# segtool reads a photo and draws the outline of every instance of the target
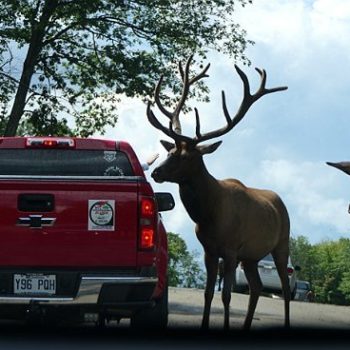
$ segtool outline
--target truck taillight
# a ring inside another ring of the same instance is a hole
[[[289,276],[291,276],[293,274],[294,270],[293,268],[289,267],[288,266],[287,271]]]
[[[144,217],[150,217],[154,216],[155,208],[155,204],[153,199],[149,198],[143,198],[141,202],[141,216]]]
[[[155,233],[153,228],[142,228],[141,231],[140,243],[140,247],[143,249],[146,249],[153,248],[154,244],[154,233]]]
[[[140,203],[140,226],[139,249],[152,249],[155,243],[156,225],[156,205],[154,199],[149,197],[142,197]]]

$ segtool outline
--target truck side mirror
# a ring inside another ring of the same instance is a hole
[[[173,197],[170,193],[164,192],[156,192],[155,194],[156,202],[157,200],[158,210],[159,212],[163,211],[167,211],[172,210],[175,206],[175,202]]]

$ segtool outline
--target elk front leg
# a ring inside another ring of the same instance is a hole
[[[212,256],[206,253],[205,254],[205,265],[207,273],[207,278],[205,292],[204,296],[205,298],[205,302],[202,321],[202,325],[201,328],[206,331],[209,327],[209,322],[210,310],[213,297],[214,293],[216,280],[217,276],[218,266],[218,257]]]
[[[227,330],[229,329],[229,322],[230,312],[229,307],[230,309],[231,294],[233,282],[235,277],[236,259],[229,258],[225,258],[227,259],[224,259],[224,281],[222,293],[222,300],[224,307],[224,329]]]

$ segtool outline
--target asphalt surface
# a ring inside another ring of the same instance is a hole
[[[300,329],[313,329],[335,331],[348,331],[350,334],[350,307],[303,302],[296,301],[292,301],[290,305],[290,314],[291,330]],[[190,328],[199,328],[201,320],[204,302],[204,294],[203,290],[178,288],[171,288],[169,297],[170,303],[170,307],[169,328],[176,328],[181,327]],[[284,302],[281,298],[261,296],[258,303],[252,325],[252,330],[263,330],[269,328],[278,328],[283,327],[284,321]],[[243,324],[248,305],[248,295],[235,293],[232,293],[231,300],[230,325],[233,330],[239,331]],[[221,293],[215,292],[212,304],[210,328],[220,330],[223,326],[223,307],[221,299]]]
[[[98,328],[93,324],[53,326],[48,324],[39,324],[29,325],[23,322],[0,321],[0,349],[13,350],[29,349],[41,350],[72,349],[79,350],[102,349],[181,349],[253,349],[348,349],[350,345],[350,308],[346,307],[295,302],[291,302],[291,329],[286,331],[283,327],[283,300],[261,297],[255,315],[251,331],[245,333],[241,330],[246,310],[247,296],[242,294],[232,294],[231,309],[231,327],[229,331],[223,331],[223,310],[220,293],[216,292],[213,302],[211,317],[210,330],[206,332],[200,330],[201,317],[203,306],[203,290],[171,288],[169,296],[170,307],[169,326],[166,331],[154,330],[133,330],[129,328],[127,321],[122,321],[119,325],[115,322],[110,323],[104,328]]]

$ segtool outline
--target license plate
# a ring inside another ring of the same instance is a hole
[[[56,293],[56,275],[28,274],[14,274],[13,282],[14,290],[14,294],[23,294],[44,295],[51,295]]]
[[[272,274],[272,269],[268,268],[262,268],[260,269],[261,273],[266,274]]]

